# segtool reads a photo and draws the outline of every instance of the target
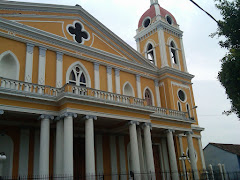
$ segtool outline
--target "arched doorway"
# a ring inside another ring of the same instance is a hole
[[[145,91],[145,95],[144,96],[148,106],[152,106],[153,105],[152,101],[152,97],[151,93],[149,89],[146,89]]]

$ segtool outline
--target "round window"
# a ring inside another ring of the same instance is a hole
[[[172,18],[170,16],[166,16],[167,23],[168,22],[171,26],[172,22]]]
[[[150,18],[146,18],[143,23],[143,25],[145,28],[149,26],[151,21]]]
[[[184,92],[185,91],[179,90],[178,92],[178,96],[181,101],[185,101],[186,100],[186,96]]]

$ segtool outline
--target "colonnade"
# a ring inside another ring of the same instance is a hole
[[[131,169],[135,175],[135,179],[141,179],[141,173],[146,173],[151,174],[151,178],[155,180],[155,169],[152,145],[151,132],[151,123],[144,123],[140,124],[136,121],[129,121],[128,124],[129,128],[130,146],[130,154],[132,161],[132,165]],[[55,162],[56,168],[55,175],[62,175],[73,176],[73,118],[77,117],[77,114],[68,112],[54,119],[57,120],[56,127],[56,155]],[[94,121],[98,118],[95,116],[91,116],[87,115],[84,117],[85,125],[85,162],[86,176],[90,177],[89,179],[95,175],[95,168],[94,135]],[[53,116],[46,115],[42,115],[38,118],[41,120],[40,139],[40,144],[39,175],[49,175],[49,151],[50,121],[53,120]],[[171,172],[171,176],[173,180],[178,180],[179,178],[174,142],[173,137],[174,130],[169,129],[165,131],[167,139],[167,144],[169,157],[169,161]],[[191,164],[192,169],[194,173],[194,177],[198,180],[198,173],[196,161],[194,153],[193,141],[191,132],[186,132],[187,137],[189,153]],[[146,164],[144,163],[143,152],[143,147],[145,151],[146,160]],[[142,141],[142,131],[144,139]]]

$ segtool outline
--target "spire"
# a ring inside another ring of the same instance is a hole
[[[150,0],[150,2],[151,6],[155,4],[158,4],[158,0]]]

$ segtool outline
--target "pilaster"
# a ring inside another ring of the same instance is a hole
[[[98,90],[100,90],[100,85],[99,70],[99,63],[94,63],[94,80],[95,84],[94,82],[94,88]]]
[[[137,88],[137,92],[138,98],[142,99],[142,95],[141,86],[141,79],[140,75],[136,75],[136,80]]]
[[[119,69],[115,69],[115,79],[116,93],[119,94],[121,93],[120,86],[120,70]]]
[[[157,102],[157,106],[160,107],[161,107],[161,102],[159,89],[159,85],[158,80],[153,81],[155,82],[155,89]]]
[[[62,86],[62,82],[63,66],[63,53],[59,52],[56,52],[56,86],[57,88],[61,88]]]
[[[160,26],[156,29],[158,29],[158,33],[159,43],[160,48],[161,62],[161,67],[169,66],[168,64],[166,50],[165,40],[163,27]]]
[[[107,67],[107,82],[108,92],[112,92],[112,88],[113,90],[112,85],[112,67],[108,66]]]

